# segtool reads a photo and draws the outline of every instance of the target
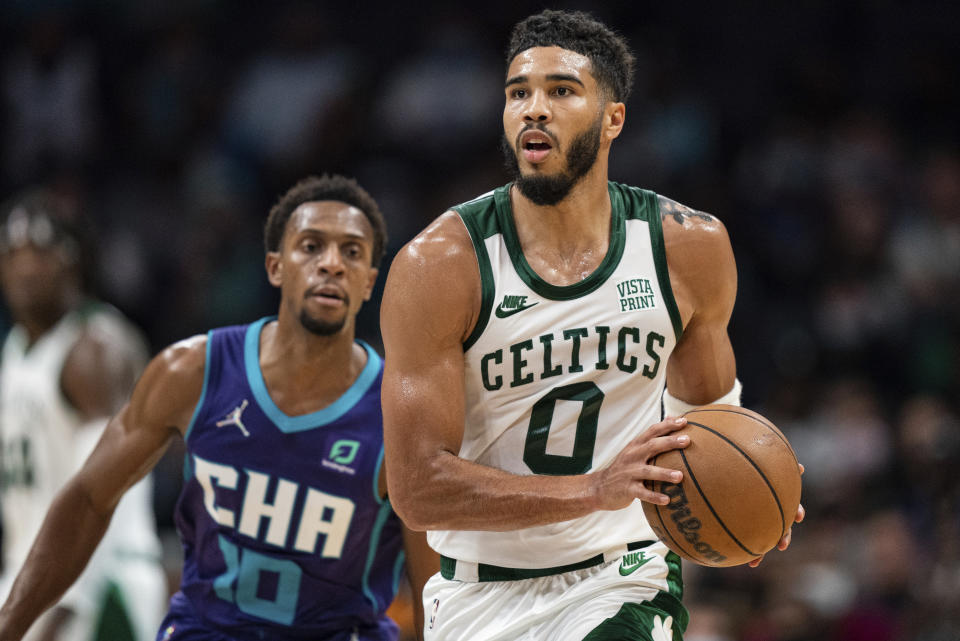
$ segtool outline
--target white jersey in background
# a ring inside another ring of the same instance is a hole
[[[33,345],[28,347],[25,329],[14,326],[3,344],[0,374],[0,502],[3,520],[3,570],[0,576],[0,600],[5,599],[43,521],[46,511],[58,491],[82,464],[98,440],[107,420],[85,423],[63,395],[60,378],[65,360],[84,331],[102,335],[128,358],[135,358],[140,372],[149,356],[139,333],[114,308],[99,304],[90,304],[66,315]],[[168,590],[160,562],[161,551],[152,508],[152,485],[149,476],[129,490],[120,501],[107,532],[83,574],[60,602],[75,611],[59,641],[91,641],[98,630],[110,629],[118,607],[123,608],[136,640],[154,639],[165,609]],[[34,635],[44,626],[41,618],[30,630]]]

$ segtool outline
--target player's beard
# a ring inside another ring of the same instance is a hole
[[[535,174],[523,175],[520,170],[517,155],[520,149],[514,149],[508,142],[505,135],[501,138],[501,145],[508,171],[513,175],[515,184],[523,195],[538,206],[550,206],[559,203],[569,194],[572,189],[594,166],[599,152],[602,112],[593,124],[575,136],[566,153],[566,170],[552,175]]]
[[[336,334],[342,330],[346,323],[346,315],[337,321],[328,321],[315,318],[309,315],[306,310],[301,309],[300,316],[300,321],[303,327],[308,331],[319,336],[331,336]]]

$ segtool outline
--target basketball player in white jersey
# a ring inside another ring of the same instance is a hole
[[[659,542],[644,518],[640,501],[668,504],[668,497],[645,488],[646,480],[680,481],[680,472],[647,464],[659,452],[688,445],[687,437],[672,434],[686,421],[674,418],[693,406],[716,402],[739,404],[740,390],[727,329],[736,293],[736,268],[725,228],[717,219],[647,191],[608,181],[608,153],[623,127],[634,60],[622,39],[586,14],[545,11],[516,25],[508,50],[503,119],[505,150],[515,181],[446,212],[404,248],[391,266],[382,307],[386,369],[383,392],[388,490],[397,511],[411,528],[427,530],[430,544],[442,554],[442,570],[424,588],[425,639],[452,641],[621,639],[680,640],[686,626],[679,558]],[[789,532],[777,547],[787,548]]]
[[[84,293],[81,238],[73,232],[58,201],[48,192],[32,191],[7,204],[0,232],[0,284],[14,324],[4,342],[0,364],[0,500],[3,522],[3,570],[0,576],[0,602],[6,599],[13,580],[24,561],[53,498],[93,449],[110,415],[122,404],[149,357],[141,334],[116,309],[88,298]],[[165,609],[168,590],[160,562],[161,551],[153,517],[151,483],[145,479],[124,497],[100,548],[78,582],[61,601],[31,628],[29,639],[65,641],[153,639]]]

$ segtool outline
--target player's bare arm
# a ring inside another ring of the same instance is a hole
[[[386,353],[383,391],[385,451],[391,500],[402,519],[414,530],[437,529],[503,530],[524,528],[576,518],[598,510],[618,509],[638,498],[665,503],[668,497],[645,489],[643,479],[673,480],[672,471],[647,465],[646,461],[662,451],[686,445],[668,434],[679,426],[672,422],[660,423],[644,435],[630,454],[614,464],[625,468],[619,476],[601,474],[570,476],[516,475],[461,459],[458,455],[462,441],[465,415],[463,343],[478,320],[481,297],[477,260],[467,230],[454,212],[448,212],[402,249],[390,269],[382,306],[381,323]]]
[[[727,329],[733,310],[737,287],[736,265],[727,232],[723,224],[715,217],[686,207],[669,199],[660,197],[661,216],[671,285],[683,320],[683,333],[667,365],[667,388],[674,397],[693,405],[704,404],[720,398],[733,388],[736,375],[736,364]]]
[[[206,339],[198,337],[175,344],[163,351],[148,365],[130,400],[109,422],[98,444],[84,465],[60,492],[52,504],[36,541],[12,589],[10,598],[0,613],[0,641],[19,639],[36,616],[56,601],[80,574],[106,530],[114,509],[124,492],[147,474],[163,454],[172,438],[185,431],[202,390]]]
[[[660,206],[671,282],[684,324],[684,332],[668,362],[667,387],[673,396],[692,405],[706,404],[720,398],[732,389],[736,375],[736,364],[727,329],[736,297],[737,277],[735,261],[727,232],[722,223],[712,215],[692,209],[660,196]],[[784,551],[790,544],[792,530],[788,530],[776,547]],[[795,522],[801,522],[806,515],[802,504],[795,515]],[[763,557],[749,564],[758,566]]]

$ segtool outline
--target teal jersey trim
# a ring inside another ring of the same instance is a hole
[[[372,481],[372,493],[374,498],[381,506],[387,499],[379,495],[379,479],[385,454],[382,444],[380,450],[375,468]]]
[[[318,411],[298,416],[289,416],[276,406],[269,394],[259,364],[260,342],[260,334],[264,325],[277,317],[266,317],[250,325],[246,331],[244,350],[244,359],[247,378],[255,399],[269,419],[284,433],[294,433],[324,426],[338,419],[355,406],[376,380],[382,365],[382,360],[373,348],[361,340],[355,341],[365,349],[368,357],[367,362],[357,379],[346,392],[332,404]]]
[[[204,379],[201,394],[193,412],[189,425],[183,438],[184,443],[187,443],[191,433],[198,419],[201,409],[204,405],[209,383],[209,363],[211,358],[212,344],[212,330],[207,333],[205,351],[205,356]],[[192,475],[192,465],[188,454],[186,453],[183,468],[183,477],[184,481],[188,480]]]
[[[392,512],[392,507],[386,499],[381,505],[374,523],[371,533],[369,548],[362,579],[362,589],[365,596],[372,606],[375,613],[379,614],[381,609],[372,590],[369,585],[369,578],[370,574],[380,542],[381,535],[385,524],[389,516]],[[390,605],[384,604],[384,608]]]
[[[401,550],[395,562],[394,569],[393,588],[394,594],[398,593],[400,580],[402,575],[402,571],[405,563],[406,557],[405,551]]]

